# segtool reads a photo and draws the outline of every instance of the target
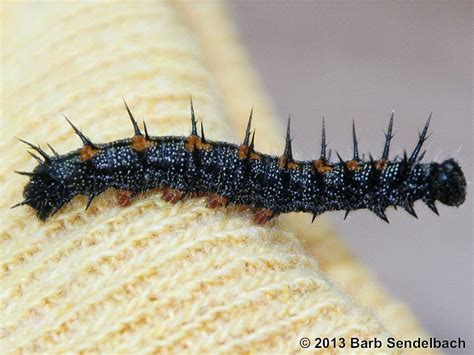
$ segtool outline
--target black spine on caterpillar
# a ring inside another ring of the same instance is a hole
[[[40,154],[42,158],[32,154],[40,162],[33,172],[18,172],[31,178],[23,193],[25,200],[14,206],[28,205],[35,209],[38,217],[45,220],[76,195],[87,195],[89,207],[94,197],[110,188],[126,190],[133,194],[161,187],[176,189],[183,195],[190,193],[210,193],[223,196],[228,203],[252,206],[269,212],[269,217],[288,212],[310,212],[314,218],[325,211],[340,210],[346,211],[346,217],[351,210],[368,209],[388,223],[385,211],[388,206],[400,206],[416,217],[413,205],[416,200],[422,200],[433,212],[438,213],[435,202],[439,201],[447,206],[458,206],[465,201],[466,180],[460,167],[452,158],[440,163],[420,163],[424,153],[419,154],[426,138],[431,114],[411,155],[389,161],[389,150],[392,137],[393,117],[392,112],[381,159],[360,160],[355,129],[353,124],[353,138],[354,152],[352,160],[344,161],[338,154],[339,162],[332,164],[326,154],[326,133],[323,119],[321,150],[319,159],[311,161],[297,161],[293,159],[289,119],[284,153],[279,158],[254,151],[254,131],[251,138],[251,113],[243,143],[239,145],[206,140],[201,122],[201,137],[197,132],[196,122],[191,101],[192,132],[188,137],[171,136],[155,137],[150,136],[144,122],[145,134],[141,132],[126,103],[126,108],[134,128],[135,137],[104,144],[94,144],[68,120],[84,144],[82,148],[64,155],[59,155],[51,148],[54,154],[50,156],[39,147],[24,141],[31,148]]]

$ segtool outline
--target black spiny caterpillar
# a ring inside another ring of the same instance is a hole
[[[49,155],[39,147],[25,141],[28,146],[39,153],[43,159],[30,153],[40,164],[31,172],[17,172],[31,177],[23,192],[25,200],[14,206],[28,205],[35,209],[38,217],[44,221],[74,197],[81,194],[88,196],[87,208],[95,197],[111,187],[119,190],[119,204],[124,205],[130,203],[133,195],[147,190],[164,187],[163,199],[174,203],[186,195],[209,194],[209,207],[226,206],[230,203],[251,206],[256,209],[256,223],[262,223],[281,213],[296,211],[313,213],[313,218],[326,211],[343,210],[348,214],[352,210],[367,208],[388,223],[385,211],[388,206],[400,206],[416,217],[414,202],[421,199],[433,212],[438,213],[435,204],[437,200],[448,206],[458,206],[465,201],[466,180],[460,167],[452,158],[440,163],[420,163],[424,153],[419,154],[426,138],[431,114],[411,155],[389,161],[389,152],[393,123],[393,111],[390,122],[381,159],[365,161],[360,159],[355,129],[353,124],[353,160],[345,161],[339,156],[339,163],[331,163],[326,154],[326,134],[323,120],[321,151],[320,159],[312,161],[295,161],[292,155],[289,119],[284,153],[279,157],[259,153],[254,150],[254,133],[251,138],[251,112],[244,140],[240,146],[225,142],[215,142],[206,139],[201,121],[201,136],[198,135],[193,106],[191,101],[191,113],[192,131],[189,137],[173,136],[155,137],[149,136],[145,123],[143,135],[125,102],[126,108],[135,131],[134,137],[103,144],[94,144],[68,120],[85,145],[80,149],[60,156],[51,146],[53,156]]]

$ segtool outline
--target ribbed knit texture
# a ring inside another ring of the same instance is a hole
[[[242,108],[248,111],[247,92],[250,69],[244,59],[235,69],[242,80],[230,80],[231,69],[221,70],[225,59],[243,58],[238,43],[210,37],[208,33],[233,35],[221,9],[216,5],[192,8],[189,4],[146,3],[128,4],[35,5],[7,4],[1,9],[4,23],[2,69],[3,94],[0,149],[2,153],[0,171],[1,194],[0,275],[0,348],[3,353],[20,351],[53,353],[69,351],[140,352],[188,350],[195,352],[292,352],[301,350],[298,343],[300,336],[382,338],[388,335],[375,312],[356,304],[323,274],[314,255],[345,290],[367,287],[382,298],[360,294],[356,298],[363,304],[380,309],[381,319],[410,324],[410,336],[419,330],[404,312],[392,314],[390,300],[336,238],[332,239],[330,228],[322,221],[309,230],[318,237],[304,244],[295,234],[284,228],[295,228],[296,222],[292,217],[264,226],[256,226],[249,211],[234,209],[207,209],[203,198],[187,199],[174,205],[162,201],[157,193],[149,193],[135,199],[131,206],[122,209],[116,205],[114,192],[110,191],[96,199],[88,211],[84,211],[85,197],[76,198],[51,219],[41,223],[27,207],[10,210],[9,206],[21,200],[21,192],[27,178],[14,174],[13,170],[30,170],[36,165],[15,136],[43,144],[50,143],[62,154],[81,145],[60,115],[64,111],[93,141],[100,142],[132,136],[132,130],[121,100],[123,95],[137,118],[145,118],[153,135],[186,135],[189,131],[189,94],[193,95],[197,117],[203,119],[208,138],[238,142],[241,135],[232,134],[232,125],[240,128],[238,101],[242,98]],[[272,124],[270,110],[258,88],[254,85],[252,102],[260,107],[258,125]],[[190,11],[207,11],[200,28],[192,19]],[[231,81],[236,85],[233,94],[229,90]]]

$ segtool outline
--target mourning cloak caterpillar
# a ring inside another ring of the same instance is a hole
[[[187,195],[208,194],[208,206],[212,208],[234,204],[251,206],[256,209],[255,221],[262,224],[280,213],[295,212],[310,212],[314,218],[325,211],[340,210],[346,211],[345,218],[351,210],[366,208],[388,223],[385,211],[388,206],[400,206],[415,217],[414,202],[421,199],[437,215],[436,200],[448,206],[458,206],[465,201],[466,180],[460,167],[452,158],[440,163],[420,163],[424,154],[421,150],[426,139],[431,115],[428,119],[412,154],[390,161],[389,153],[394,116],[392,112],[381,159],[360,159],[355,128],[353,123],[353,158],[345,162],[338,154],[339,162],[332,164],[326,154],[326,133],[323,119],[321,150],[319,159],[311,161],[297,161],[293,159],[290,132],[290,119],[288,123],[284,153],[279,157],[262,154],[254,150],[255,131],[251,134],[252,111],[249,120],[242,145],[206,140],[202,123],[199,136],[193,106],[191,100],[191,133],[188,137],[174,136],[151,137],[144,122],[144,135],[125,102],[126,109],[134,128],[134,137],[103,144],[93,143],[66,118],[83,143],[83,148],[60,156],[50,145],[51,156],[39,147],[21,140],[43,157],[30,153],[40,164],[31,172],[16,172],[31,177],[23,192],[25,200],[12,207],[28,205],[35,209],[38,217],[44,220],[55,213],[76,195],[88,195],[87,209],[95,197],[109,188],[118,189],[118,204],[129,205],[134,194],[156,188],[163,188],[163,200],[175,202]]]

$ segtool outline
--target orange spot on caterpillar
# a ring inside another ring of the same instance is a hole
[[[135,135],[132,139],[131,141],[132,145],[132,149],[138,152],[142,152],[146,150],[148,147],[152,145],[152,143],[146,139],[147,138],[141,135]]]
[[[379,160],[374,162],[375,164],[375,168],[378,170],[383,170],[387,167],[388,163],[388,161],[386,160]]]
[[[199,150],[208,150],[212,148],[212,145],[208,143],[204,143],[201,139],[199,139],[196,145],[196,148]]]
[[[212,145],[208,143],[202,141],[202,139],[198,136],[194,135],[190,135],[186,140],[185,146],[186,150],[187,150],[191,152],[195,150],[208,150],[212,148]]]
[[[224,196],[216,194],[209,194],[208,198],[208,202],[207,207],[212,208],[223,207],[227,205],[228,201],[228,199]]]
[[[278,162],[278,166],[280,170],[284,170],[285,168],[292,169],[297,169],[299,168],[299,164],[293,161],[288,161],[288,157],[285,155],[283,155],[279,157]]]
[[[133,193],[131,191],[127,190],[119,190],[117,191],[117,195],[116,197],[118,206],[123,207],[129,206],[132,202]]]
[[[183,196],[183,193],[180,191],[176,189],[170,188],[165,188],[162,195],[162,199],[166,201],[171,203],[175,203],[180,200]]]
[[[353,171],[361,170],[360,169],[361,167],[359,163],[355,160],[350,160],[345,163],[347,169]]]
[[[269,209],[261,208],[256,210],[254,219],[255,223],[260,225],[261,224],[268,222],[273,216],[273,211]]]
[[[324,160],[320,159],[313,161],[313,166],[314,168],[317,172],[322,174],[327,172],[331,172],[333,169],[333,167],[325,162]]]
[[[83,162],[93,158],[94,156],[98,154],[100,150],[96,149],[89,145],[84,145],[79,151],[80,160],[83,161]]]
[[[249,153],[249,146],[242,144],[244,145],[240,145],[238,149],[238,156],[240,160],[243,160],[247,158]]]
[[[288,160],[286,156],[284,155],[283,155],[278,158],[278,166],[280,170],[284,170],[286,168]]]
[[[295,162],[289,162],[287,166],[290,169],[299,169],[300,165]]]
[[[192,135],[188,137],[187,137],[185,145],[185,149],[191,152],[194,151],[195,147],[195,141],[199,138],[196,136]]]
[[[251,153],[250,158],[252,160],[261,160],[261,156],[259,154],[255,153]]]

